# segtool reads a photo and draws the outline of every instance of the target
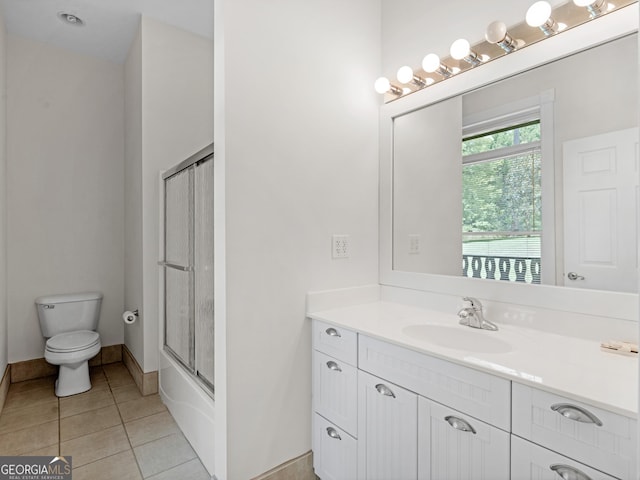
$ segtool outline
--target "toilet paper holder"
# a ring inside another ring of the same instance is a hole
[[[139,311],[140,310],[136,309],[132,311],[126,311],[122,314],[122,318],[125,323],[127,324],[131,324],[135,322],[139,316]]]

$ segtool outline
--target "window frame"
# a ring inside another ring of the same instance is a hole
[[[553,106],[555,98],[555,91],[551,89],[542,92],[538,95],[521,99],[495,108],[469,115],[463,116],[462,138],[469,138],[538,120],[540,124],[541,180],[542,209],[541,262],[544,266],[541,273],[541,283],[548,285],[558,285],[556,259],[555,200],[555,174],[556,166],[554,150],[554,121]],[[512,149],[516,152],[530,150],[536,142],[531,142],[514,147],[506,147],[500,151]],[[468,155],[469,161],[479,161],[485,154],[487,159],[496,157],[492,152]],[[461,156],[461,165],[466,164],[465,157]]]

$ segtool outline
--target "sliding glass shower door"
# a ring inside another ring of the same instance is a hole
[[[211,146],[175,167],[164,174],[164,259],[161,263],[164,271],[164,348],[191,373],[196,376],[207,389],[213,392],[214,386],[214,324],[213,273],[213,155]]]

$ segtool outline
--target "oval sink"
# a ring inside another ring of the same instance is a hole
[[[497,333],[490,331],[463,326],[416,325],[414,325],[403,328],[403,333],[411,337],[444,347],[463,351],[489,353],[507,353],[512,351],[512,346],[508,343],[498,338],[492,337]]]

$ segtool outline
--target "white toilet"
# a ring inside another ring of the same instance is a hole
[[[98,292],[89,292],[43,296],[35,300],[42,333],[47,340],[45,350],[45,359],[48,363],[59,366],[59,372],[55,387],[55,396],[64,397],[80,393],[90,390],[91,386],[88,365],[88,360],[100,352],[101,347],[100,336],[96,330],[98,325],[102,294]]]

